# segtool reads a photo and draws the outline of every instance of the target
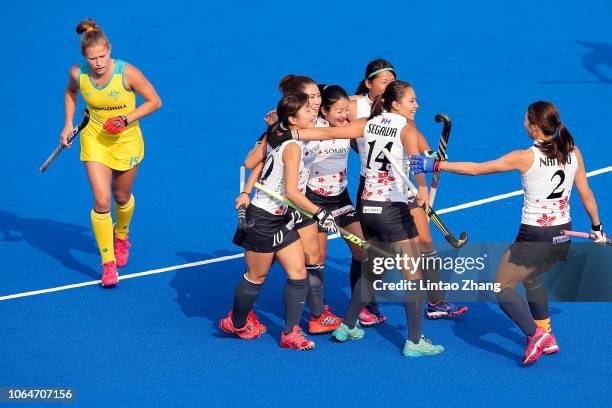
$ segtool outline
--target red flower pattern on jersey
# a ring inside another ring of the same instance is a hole
[[[283,208],[277,208],[275,211],[275,215],[283,215],[284,213]]]
[[[319,179],[318,177],[318,182],[322,183],[326,181],[325,178],[321,177]]]
[[[339,183],[343,183],[345,181],[346,177],[346,167],[345,169],[339,172]]]
[[[391,182],[395,181],[395,177],[390,176],[388,172],[379,172],[378,175],[378,183],[386,186]]]
[[[552,226],[552,223],[555,221],[556,217],[552,216],[549,217],[549,216],[545,214],[541,214],[543,215],[538,219],[536,221],[539,225],[544,226]]]
[[[559,210],[563,210],[567,208],[569,205],[569,196],[567,196],[563,198],[559,201]]]

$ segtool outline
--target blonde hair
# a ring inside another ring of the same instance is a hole
[[[109,42],[101,27],[100,28],[92,18],[89,18],[78,23],[76,30],[77,34],[81,35],[81,39],[80,43],[81,47],[81,52],[84,56],[86,49],[92,46],[102,44],[109,48]]]

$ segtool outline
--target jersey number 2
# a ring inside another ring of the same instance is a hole
[[[557,199],[562,197],[564,190],[564,189],[559,190],[561,191],[556,191],[563,183],[565,180],[565,174],[563,170],[557,170],[551,178],[551,182],[557,176],[559,176],[560,180],[558,184],[551,193],[546,199]]]

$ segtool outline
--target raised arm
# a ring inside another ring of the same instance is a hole
[[[368,120],[367,118],[360,118],[344,126],[336,127],[303,129],[298,131],[292,131],[292,135],[297,135],[297,140],[317,140],[340,139],[355,139],[363,136],[365,126]]]
[[[480,163],[472,162],[449,162],[423,156],[412,155],[410,158],[410,165],[411,169],[415,174],[439,171],[445,171],[453,173],[473,176],[480,175],[504,172],[513,170],[517,170],[524,174],[530,168],[534,158],[533,154],[530,149],[513,151],[495,160]]]

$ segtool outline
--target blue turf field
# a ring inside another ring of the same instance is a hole
[[[421,106],[416,123],[434,146],[440,131],[432,117],[441,110],[454,119],[449,151],[451,160],[485,160],[530,145],[522,126],[525,108],[538,98],[554,101],[581,149],[589,171],[610,166],[610,126],[612,91],[612,7],[607,0],[591,1],[405,2],[382,4],[366,1],[307,3],[232,1],[221,3],[151,1],[141,2],[66,3],[40,2],[8,5],[0,33],[3,43],[2,162],[3,191],[0,195],[0,296],[99,279],[99,258],[88,219],[92,198],[77,148],[64,152],[43,176],[36,169],[56,145],[63,123],[63,93],[70,65],[81,61],[75,24],[90,15],[104,27],[113,44],[113,55],[134,64],[149,77],[164,101],[163,109],[141,122],[147,151],[135,185],[136,211],[132,227],[132,255],[123,275],[240,253],[231,241],[235,226],[234,198],[238,190],[238,166],[262,128],[264,113],[277,103],[277,79],[288,73],[303,73],[325,83],[338,83],[353,91],[369,59],[385,57],[414,85]],[[285,274],[276,266],[270,275],[255,308],[271,332],[255,342],[238,341],[220,334],[215,324],[230,308],[234,285],[244,269],[241,258],[122,281],[116,290],[102,290],[95,286],[0,301],[0,386],[71,386],[76,389],[78,406],[93,407],[286,405],[329,404],[396,406],[607,406],[612,394],[608,374],[612,360],[606,345],[610,330],[610,304],[553,304],[553,321],[562,351],[525,370],[517,365],[525,340],[494,304],[476,304],[462,321],[425,322],[426,334],[447,347],[443,356],[407,360],[400,356],[406,326],[401,305],[383,305],[391,323],[368,331],[364,341],[339,345],[321,336],[313,353],[283,351],[277,346],[283,315],[281,296]],[[446,214],[447,224],[470,231],[472,241],[512,241],[519,225],[521,196]],[[520,189],[517,173],[471,178],[444,174],[435,207],[444,208]],[[342,314],[348,301],[348,252],[340,240],[333,240],[327,262],[326,300]],[[590,178],[604,223],[610,219],[610,172]],[[575,192],[572,198],[574,226],[585,230],[589,224]],[[358,161],[351,156],[350,189],[355,191]]]

